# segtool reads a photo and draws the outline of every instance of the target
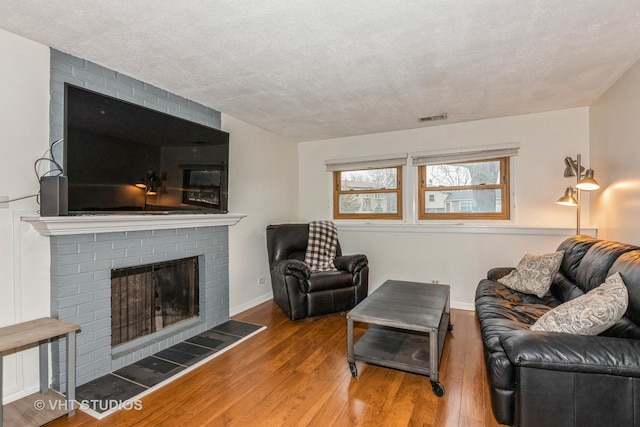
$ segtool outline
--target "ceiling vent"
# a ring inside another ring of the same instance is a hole
[[[447,115],[446,113],[442,113],[442,114],[431,116],[426,117],[422,117],[418,119],[421,123],[425,122],[429,122],[443,120],[447,119]]]

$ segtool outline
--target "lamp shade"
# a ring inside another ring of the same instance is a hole
[[[566,189],[566,190],[564,195],[555,202],[558,204],[564,206],[578,206],[578,202],[574,196],[574,191],[575,191],[571,186]]]
[[[564,161],[565,163],[564,178],[576,176],[576,172],[575,170],[577,166],[577,165],[574,164],[574,160],[570,157],[566,157]]]
[[[599,184],[594,178],[594,172],[592,169],[588,169],[585,174],[583,178],[576,184],[576,187],[581,190],[590,191],[596,190],[600,188]]]

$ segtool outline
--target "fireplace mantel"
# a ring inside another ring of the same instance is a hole
[[[184,228],[218,226],[232,226],[236,224],[247,215],[230,213],[228,214],[179,214],[157,215],[96,215],[62,216],[49,217],[31,216],[21,217],[22,221],[30,223],[34,229],[44,236],[56,236],[130,231]]]

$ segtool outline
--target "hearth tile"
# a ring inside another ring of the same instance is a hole
[[[206,336],[201,333],[201,334],[195,336],[186,340],[186,342],[199,345],[207,348],[213,350],[217,350],[226,347],[227,345],[224,340],[217,338],[219,337],[214,337]]]
[[[258,330],[264,326],[238,321],[230,320],[211,329],[217,331],[234,335],[241,337],[246,336]]]
[[[169,378],[173,375],[185,369],[185,367],[174,363],[157,358],[153,356],[150,356],[126,366],[113,373],[148,387],[151,387]]]
[[[215,352],[215,350],[192,344],[186,342],[182,342],[159,352],[153,355],[185,366],[190,366],[206,358]]]
[[[123,402],[143,392],[146,388],[117,376],[110,374],[105,375],[105,376],[95,379],[76,388],[76,400],[83,404],[87,404],[96,412],[101,413],[111,409],[117,404],[114,402]]]

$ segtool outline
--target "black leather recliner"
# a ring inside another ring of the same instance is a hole
[[[477,287],[475,300],[476,314],[481,330],[493,412],[499,423],[520,426],[640,426],[640,247],[578,235],[566,239],[557,249],[565,251],[559,272],[554,277],[550,290],[543,298],[512,290],[496,281],[510,272],[513,268],[492,268]],[[584,294],[603,283],[607,277],[616,272],[620,274],[628,290],[629,306],[623,318],[599,336],[589,336],[550,332],[531,331],[530,327],[536,320],[553,307]]]
[[[279,224],[266,227],[267,247],[274,300],[292,320],[346,311],[352,308],[368,295],[368,261],[366,255],[362,254],[343,256],[338,242],[337,253],[333,263],[338,270],[312,273],[309,266],[304,263],[309,231],[309,224]]]

